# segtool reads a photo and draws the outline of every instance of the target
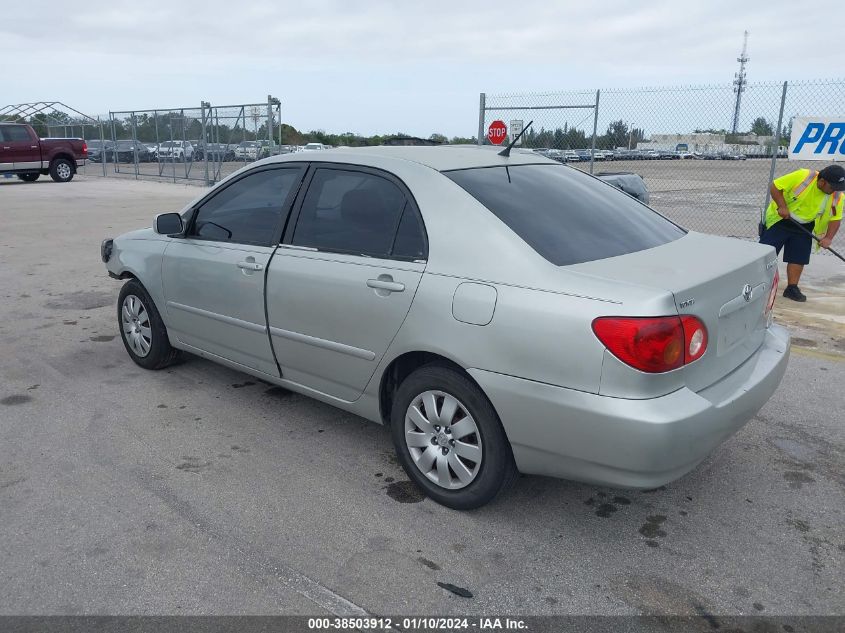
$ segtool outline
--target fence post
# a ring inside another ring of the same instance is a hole
[[[133,160],[135,169],[136,181],[139,177],[139,164],[137,148],[137,139],[136,116],[134,110],[131,114],[132,131],[133,149]]]
[[[597,89],[594,110],[594,122],[591,145],[590,166],[589,173],[593,175],[594,167],[594,159],[596,140],[598,116],[599,112],[600,90]]]
[[[267,123],[268,139],[270,146],[270,150],[272,153],[272,144],[274,140],[273,129],[273,115],[272,104],[273,96],[268,94],[267,97]]]
[[[486,108],[486,93],[480,93],[479,112],[479,119],[478,130],[477,145],[482,145],[484,136],[484,128]]]
[[[208,164],[209,144],[207,129],[207,121],[206,108],[211,106],[209,102],[201,101],[201,115],[202,135],[202,139],[204,159],[204,172],[206,185],[209,186],[212,184],[209,180],[209,168]]]
[[[775,174],[777,158],[780,144],[783,116],[787,92],[788,82],[784,81],[783,87],[778,120],[775,132],[775,143],[773,147],[773,151],[768,181],[766,185],[765,203],[761,212],[761,223],[765,222],[765,218],[766,210],[770,202],[770,188]]]
[[[110,111],[111,126],[112,134],[112,147],[113,157],[115,158],[113,168],[115,173],[119,173],[119,167],[118,163],[116,159],[116,145],[117,147],[114,113]],[[103,156],[108,156],[105,152]]]
[[[155,128],[156,148],[156,158],[159,178],[163,173],[163,167],[160,154],[161,152],[161,143],[159,134],[158,123],[158,111],[154,110],[153,112]]]
[[[106,150],[104,132],[103,124],[101,119],[98,115],[98,121],[100,134],[101,154],[101,160],[103,171],[103,176],[106,177],[107,175],[105,157],[106,159]]]
[[[170,142],[171,140],[170,149],[171,153],[169,163],[172,168],[173,182],[176,182],[175,170],[176,172],[175,161],[175,152],[173,130],[173,114],[171,110],[168,115],[170,135]]]

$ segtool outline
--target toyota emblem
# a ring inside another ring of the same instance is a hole
[[[746,302],[750,302],[752,295],[752,287],[750,284],[746,284],[743,289],[742,291],[742,295]]]

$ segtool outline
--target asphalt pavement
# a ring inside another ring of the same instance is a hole
[[[652,491],[617,490],[539,477],[522,477],[504,498],[475,512],[455,512],[422,497],[398,467],[386,428],[193,356],[164,371],[147,372],[130,361],[119,338],[115,306],[120,283],[109,279],[99,258],[99,240],[150,224],[154,213],[176,210],[202,191],[192,186],[88,177],[68,183],[0,181],[0,614],[663,614],[754,615],[845,614],[845,400],[845,335],[822,326],[812,344],[796,345],[781,389],[751,422],[683,479]],[[440,586],[438,582],[464,589],[473,597],[463,597]],[[831,309],[834,320],[845,311],[845,297]],[[822,271],[812,281],[825,288]],[[826,285],[840,288],[845,277]]]

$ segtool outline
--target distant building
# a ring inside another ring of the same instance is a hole
[[[770,155],[776,142],[774,136],[759,136],[755,134],[737,135],[710,133],[692,133],[688,134],[652,134],[648,142],[639,142],[635,149],[653,149],[688,152],[705,154],[720,153],[741,153],[748,156]],[[726,142],[729,135],[731,142]]]

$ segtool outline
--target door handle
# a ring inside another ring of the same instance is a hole
[[[238,267],[245,270],[254,271],[259,271],[263,270],[264,266],[259,263],[247,261],[241,261],[237,263]]]
[[[389,292],[402,292],[406,289],[404,283],[394,282],[390,276],[382,276],[387,278],[368,279],[366,283],[368,287],[378,290],[383,290]]]

